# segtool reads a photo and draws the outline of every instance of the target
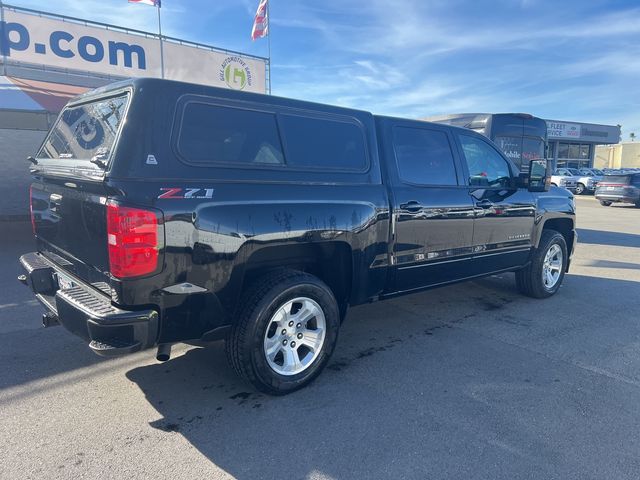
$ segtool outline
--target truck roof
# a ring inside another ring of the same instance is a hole
[[[249,92],[172,80],[144,77],[129,79],[112,83],[86,92],[72,99],[69,104],[82,103],[93,98],[105,96],[112,92],[120,91],[128,88],[137,91],[147,88],[158,90],[164,89],[181,94],[193,94],[211,97],[217,97],[257,103],[265,103],[316,111],[321,110],[326,112],[352,116],[372,115],[371,112],[362,110],[319,103],[271,95]]]

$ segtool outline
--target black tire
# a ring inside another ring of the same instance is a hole
[[[585,191],[586,190],[585,186],[581,183],[577,183],[575,192],[577,196],[578,195],[582,195]]]
[[[526,267],[516,272],[516,283],[517,289],[523,294],[535,298],[547,298],[555,294],[561,286],[566,269],[568,257],[566,241],[560,233],[554,230],[549,229],[545,229],[542,234],[538,247],[533,254],[530,264]],[[559,277],[555,284],[552,288],[547,288],[542,279],[544,260],[547,253],[553,245],[558,245],[562,252],[562,265]]]
[[[612,202],[610,201],[600,200],[600,204],[605,207],[607,207],[611,206]]]
[[[278,270],[261,277],[251,285],[242,297],[238,314],[227,338],[225,346],[228,360],[236,372],[243,378],[249,381],[260,391],[275,395],[283,395],[299,389],[309,384],[319,375],[328,362],[337,342],[338,332],[340,324],[340,311],[334,295],[327,285],[313,275],[293,270]],[[293,375],[283,375],[276,372],[268,363],[263,345],[267,328],[273,315],[287,302],[298,297],[308,297],[319,305],[325,318],[326,328],[324,342],[317,357],[300,373]]]

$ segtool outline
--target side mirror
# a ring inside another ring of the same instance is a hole
[[[527,175],[527,187],[530,192],[544,192],[549,191],[551,179],[550,168],[550,161],[543,159],[530,161],[529,171]]]

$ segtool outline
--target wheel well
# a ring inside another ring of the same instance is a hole
[[[562,234],[565,239],[569,253],[573,252],[572,251],[574,238],[573,223],[571,219],[565,218],[559,218],[555,219],[551,219],[546,221],[543,226],[543,230],[554,230]]]
[[[325,242],[314,244],[286,245],[262,248],[250,255],[245,264],[245,270],[242,285],[242,290],[255,279],[274,269],[287,268],[307,272],[321,279],[332,291],[342,311],[348,303],[351,291],[352,279],[352,252],[350,246],[343,242]]]

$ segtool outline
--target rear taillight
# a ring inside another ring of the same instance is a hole
[[[35,219],[33,211],[33,186],[31,183],[29,190],[29,200],[30,216],[33,234],[35,235],[36,233],[36,228]]]
[[[150,210],[121,206],[115,203],[108,202],[107,207],[107,232],[110,272],[114,277],[123,278],[142,276],[156,271],[158,267],[160,244],[161,240],[160,236],[161,214]]]

